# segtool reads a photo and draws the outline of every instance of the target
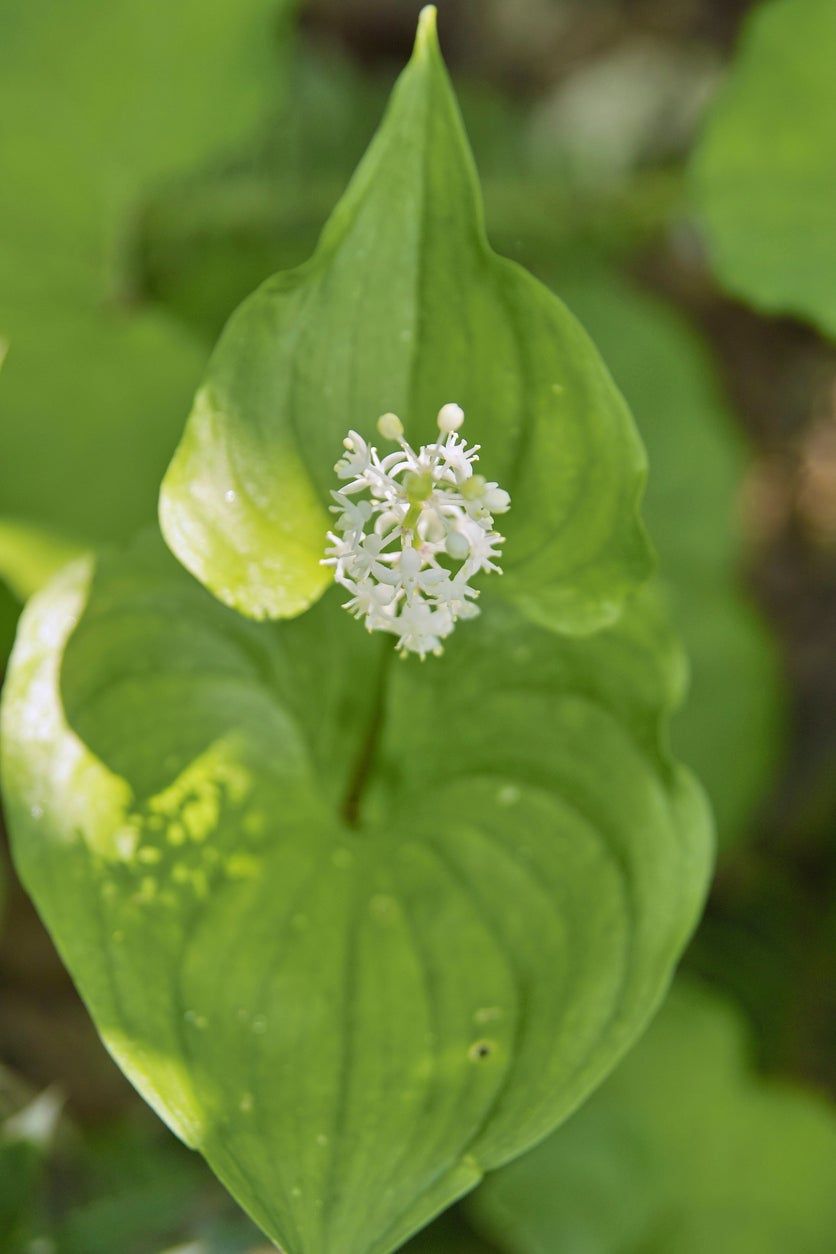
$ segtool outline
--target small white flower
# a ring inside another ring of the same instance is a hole
[[[362,479],[367,473],[372,464],[373,452],[358,433],[351,431],[342,443],[346,451],[334,467],[335,471],[340,479]]]
[[[469,519],[462,525],[469,544],[469,552],[465,559],[462,571],[467,580],[480,570],[502,574],[501,568],[493,560],[501,556],[499,548],[503,538],[493,531],[486,528],[484,520],[477,523]]]
[[[442,640],[453,630],[454,620],[448,607],[435,609],[426,601],[415,598],[406,604],[395,622],[398,635],[397,646],[402,653],[416,652],[423,658],[429,651],[439,656],[443,649]]]
[[[335,579],[345,585],[348,575],[348,569],[352,559],[355,546],[353,536],[342,537],[330,531],[326,536],[332,543],[325,551],[328,564],[334,567]]]
[[[352,501],[342,492],[334,491],[331,494],[337,505],[330,507],[332,512],[338,515],[335,525],[338,530],[345,532],[362,532],[372,515],[372,506],[368,500]]]
[[[342,583],[354,594],[350,600],[344,603],[344,607],[357,619],[377,616],[378,612],[392,604],[397,594],[397,590],[393,587],[383,584],[375,584],[371,579],[365,579],[358,583],[345,579]]]
[[[400,653],[439,654],[457,620],[476,617],[478,592],[468,581],[481,571],[502,573],[497,563],[504,540],[493,528],[493,514],[508,511],[511,497],[497,484],[473,473],[480,446],[470,446],[456,434],[465,419],[461,407],[449,402],[438,413],[439,440],[415,450],[403,439],[403,426],[396,414],[385,413],[377,424],[382,437],[396,441],[400,448],[382,458],[353,430],[344,441],[345,452],[334,468],[344,486],[332,493],[336,518],[323,562],[334,569],[335,580],[352,594],[343,606],[369,629],[394,633]]]

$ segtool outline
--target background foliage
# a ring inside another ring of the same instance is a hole
[[[833,598],[834,468],[832,357],[810,325],[768,319],[746,307],[794,314],[831,333],[834,118],[826,53],[834,9],[826,0],[772,0],[749,18],[744,5],[526,3],[442,6],[441,27],[483,176],[491,241],[554,286],[590,332],[633,408],[652,462],[646,513],[660,557],[660,579],[691,653],[691,693],[673,728],[675,747],[705,778],[718,814],[724,852],[711,904],[685,964],[715,987],[711,996],[684,988],[615,1078],[551,1141],[413,1244],[416,1250],[553,1250],[573,1222],[595,1252],[622,1248],[588,1216],[629,1204],[616,1238],[649,1224],[663,1194],[682,1250],[713,1250],[732,1232],[743,1250],[750,1216],[762,1209],[766,1166],[729,1199],[702,1170],[673,1173],[684,1126],[658,1128],[641,1070],[680,1069],[676,1023],[693,1013],[716,1044],[717,1069],[698,1111],[706,1137],[731,1136],[783,1146],[769,1200],[793,1249],[827,1250],[829,1181],[804,1164],[826,1162],[833,1122],[820,1098],[753,1094],[730,1040],[746,1016],[754,1033],[754,1066],[823,1090],[833,1085],[834,1007],[824,991],[834,943],[833,764],[825,613]],[[156,492],[211,344],[230,311],[268,273],[303,260],[376,123],[395,68],[409,46],[417,5],[309,3],[290,61],[287,16],[275,2],[217,7],[217,21],[183,0],[168,9],[165,39],[153,6],[6,2],[0,8],[0,97],[4,117],[27,117],[0,138],[5,194],[0,219],[0,333],[12,346],[0,382],[0,623],[9,642],[17,601],[80,544],[125,536],[153,517]],[[7,1066],[0,1172],[0,1231],[10,1251],[46,1238],[57,1251],[255,1250],[262,1241],[200,1166],[140,1109],[98,1046],[46,940],[13,883],[7,904],[0,998],[0,1054]],[[542,1181],[545,1204],[524,1193],[533,1236],[514,1218],[514,1192]],[[67,1094],[66,1112],[32,1102],[49,1082]],[[552,1206],[564,1186],[590,1210]],[[715,1056],[710,1048],[687,1064],[694,1075]],[[798,1170],[807,1191],[780,1189]],[[613,1164],[613,1139],[632,1148]]]

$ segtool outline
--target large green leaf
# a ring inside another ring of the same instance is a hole
[[[675,623],[689,656],[691,672],[687,696],[673,723],[673,746],[697,773],[712,799],[721,843],[730,845],[739,837],[764,789],[776,761],[782,701],[776,649],[740,587],[740,549],[737,496],[745,465],[745,451],[716,379],[713,362],[694,331],[668,306],[592,264],[559,266],[563,292],[606,358],[635,415],[651,466],[645,506],[646,521],[659,554],[660,573],[671,599]]]
[[[552,295],[519,267],[494,255],[485,239],[478,188],[467,143],[435,38],[434,9],[423,10],[414,56],[396,87],[387,116],[309,264],[272,278],[239,308],[222,335],[161,494],[161,522],[172,550],[221,600],[254,618],[293,616],[319,597],[331,578],[321,565],[334,461],[349,426],[372,438],[378,414],[391,409],[403,416],[410,439],[420,442],[434,430],[435,414],[443,402],[456,399],[469,414],[468,436],[483,445],[482,465],[510,491],[515,505],[504,520],[503,592],[537,620],[568,631],[586,631],[616,619],[625,597],[648,572],[648,551],[636,512],[644,477],[644,456],[623,401],[580,325]]]
[[[745,469],[746,451],[715,377],[714,363],[693,329],[667,303],[640,292],[602,264],[578,238],[564,239],[565,224],[552,216],[549,230],[535,230],[529,220],[537,206],[554,206],[554,192],[510,175],[504,160],[502,184],[485,184],[488,219],[504,247],[563,295],[600,350],[630,406],[646,446],[651,470],[644,511],[693,669],[688,696],[674,723],[674,743],[707,787],[714,806],[721,843],[731,845],[743,831],[774,767],[781,705],[775,648],[740,587],[741,547],[735,498]],[[168,191],[145,217],[143,247],[150,285],[167,305],[205,334],[213,334],[257,276],[281,265],[284,254],[304,251],[322,200],[298,154],[289,118],[269,176],[225,171]],[[339,81],[343,104],[339,126],[304,74],[297,88],[311,132],[304,137],[326,170],[338,163],[332,149],[335,127],[343,146],[353,152],[369,110],[361,83]],[[527,190],[532,205],[526,218],[515,213]],[[482,166],[499,163],[489,144],[481,157]]]
[[[0,334],[9,341],[9,357],[0,385],[0,575],[26,596],[52,550],[59,561],[70,544],[125,537],[154,517],[159,481],[174,448],[206,355],[202,345],[164,313],[134,305],[126,241],[141,189],[153,189],[177,171],[202,162],[246,134],[264,108],[274,67],[276,18],[289,6],[276,0],[252,0],[209,6],[198,0],[7,0],[0,13],[0,113],[7,122],[0,131]]]
[[[836,6],[832,0],[773,0],[757,8],[749,20],[738,58],[697,149],[693,166],[694,194],[714,267],[720,280],[734,293],[765,311],[800,315],[836,336],[836,230],[836,77],[833,70],[833,50],[836,45]]]
[[[836,1117],[823,1102],[779,1083],[763,1084],[748,1073],[742,1025],[733,1007],[698,986],[678,983],[661,1013],[637,1047],[583,1109],[537,1149],[490,1178],[468,1204],[473,1217],[506,1254],[552,1254],[556,1251],[581,1251],[585,1254],[825,1254],[832,1250],[836,1219]]]
[[[196,1147],[255,1219],[291,1254],[382,1254],[566,1117],[614,1063],[652,1013],[701,905],[710,859],[710,836],[702,795],[661,746],[659,720],[681,685],[681,663],[651,598],[638,598],[615,628],[582,638],[554,635],[496,596],[433,664],[398,663],[387,640],[368,636],[343,612],[335,589],[306,615],[282,624],[252,624],[208,595],[151,536],[129,552],[72,568],[30,603],[22,622],[4,695],[3,785],[17,865],[114,1056],[146,1098],[183,1138]]]

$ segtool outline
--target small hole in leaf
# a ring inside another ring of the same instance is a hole
[[[470,1060],[475,1062],[484,1060],[491,1056],[496,1047],[493,1041],[483,1039],[475,1042],[471,1045],[468,1051],[468,1056]]]

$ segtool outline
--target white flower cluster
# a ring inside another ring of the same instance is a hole
[[[334,468],[344,487],[332,493],[336,518],[323,564],[333,567],[336,580],[352,594],[344,606],[369,629],[394,633],[400,653],[439,654],[457,619],[474,617],[480,612],[474,602],[479,593],[468,582],[480,571],[502,573],[496,563],[504,538],[493,529],[493,516],[510,508],[509,493],[473,472],[480,445],[470,446],[456,434],[464,419],[462,408],[452,403],[444,405],[438,414],[439,440],[415,450],[403,439],[403,426],[395,414],[384,414],[377,423],[380,435],[399,444],[398,450],[383,457],[353,430],[344,441],[345,452]]]

